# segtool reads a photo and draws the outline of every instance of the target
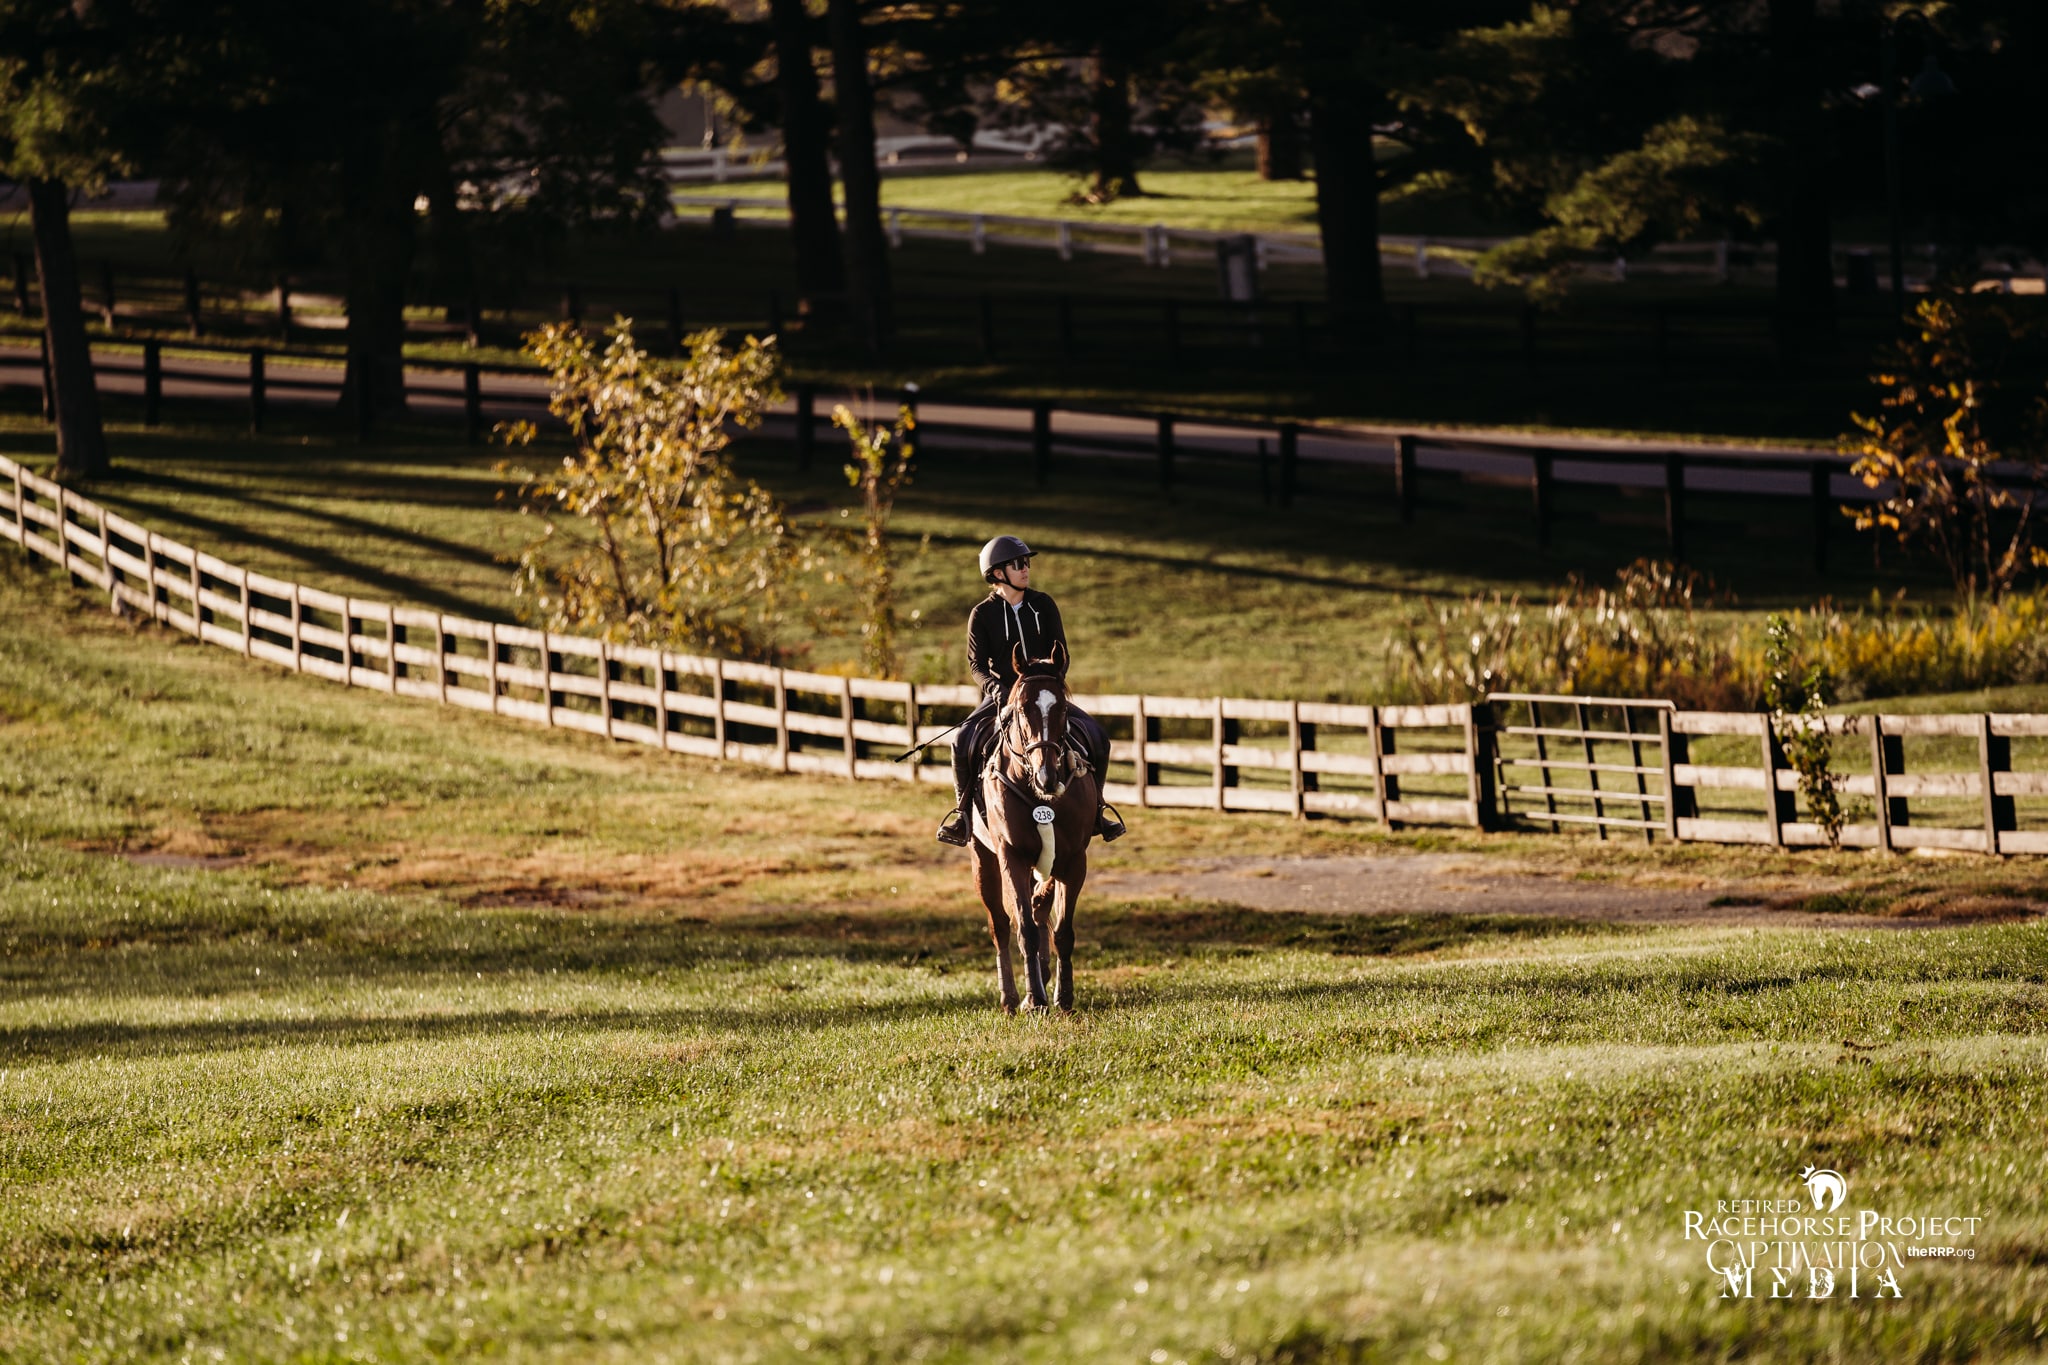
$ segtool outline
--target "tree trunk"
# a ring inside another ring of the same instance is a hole
[[[69,222],[69,190],[60,181],[36,179],[28,182],[32,221],[52,379],[57,458],[54,474],[61,481],[91,481],[112,472],[98,405],[93,365],[84,323],[79,281]]]
[[[1097,203],[1144,194],[1138,180],[1137,151],[1132,131],[1133,115],[1130,99],[1130,73],[1128,61],[1110,45],[1104,44],[1097,52],[1090,92],[1092,129],[1096,160],[1096,172],[1090,195]]]
[[[1831,174],[1827,119],[1815,73],[1821,68],[1817,29],[1816,0],[1770,0],[1770,71],[1773,130],[1779,141],[1777,211],[1775,229],[1777,251],[1776,302],[1782,334],[1787,341],[1810,340],[1831,331],[1834,319],[1832,240],[1828,186]]]
[[[803,0],[769,0],[778,65],[778,87],[782,108],[782,129],[800,310],[810,315],[832,306],[846,289],[846,274],[834,205],[827,118],[812,57],[811,24]]]
[[[1384,306],[1379,247],[1379,194],[1372,125],[1377,92],[1349,81],[1335,80],[1310,89],[1310,148],[1314,161],[1317,213],[1324,261],[1325,291],[1334,327],[1351,339],[1367,339],[1376,331]]]
[[[1294,109],[1270,112],[1259,119],[1257,137],[1257,173],[1259,179],[1267,181],[1290,181],[1303,179],[1302,141]]]
[[[834,90],[838,121],[840,173],[844,190],[847,277],[854,327],[870,357],[878,360],[886,353],[893,328],[888,248],[881,221],[872,88],[870,84],[866,38],[861,21],[859,0],[829,0],[829,19],[833,54]]]
[[[415,185],[398,174],[394,150],[400,142],[399,134],[366,129],[357,145],[345,155],[341,171],[347,358],[341,403],[354,410],[367,365],[372,409],[380,415],[399,415],[405,411],[403,364],[405,294],[416,245]]]

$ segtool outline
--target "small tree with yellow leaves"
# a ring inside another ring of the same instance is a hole
[[[867,426],[845,405],[834,409],[833,422],[850,437],[851,459],[844,469],[849,482],[861,494],[863,525],[855,540],[856,584],[861,616],[861,668],[870,676],[895,677],[899,669],[893,552],[888,536],[888,524],[899,489],[910,481],[914,458],[914,415],[907,406],[900,409],[897,421],[891,426]]]
[[[2016,496],[1994,478],[1994,462],[2014,462],[2034,466],[2037,482],[2048,418],[2048,395],[2040,375],[2039,330],[1983,296],[1944,290],[1917,303],[1910,332],[1890,347],[1872,381],[1881,395],[1875,416],[1851,415],[1855,430],[1842,438],[1842,451],[1855,457],[1853,472],[1882,495],[1873,503],[1843,509],[1860,529],[1892,533],[1903,544],[1925,546],[1942,564],[1960,593],[1997,600],[2043,555],[2034,546],[2033,500]]]
[[[752,660],[770,660],[788,579],[804,557],[781,505],[768,491],[734,473],[727,452],[733,429],[757,426],[763,407],[778,398],[778,358],[771,339],[727,348],[715,330],[690,336],[686,359],[659,363],[635,345],[630,320],[620,318],[603,345],[576,327],[552,324],[528,336],[528,351],[551,372],[550,411],[569,425],[575,448],[550,470],[503,469],[520,477],[522,511],[543,525],[519,555],[515,590],[547,628],[598,635],[614,641],[712,651]],[[510,444],[528,445],[537,435],[532,423],[501,424],[499,435]]]

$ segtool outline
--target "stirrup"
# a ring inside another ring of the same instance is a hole
[[[1105,844],[1122,837],[1128,829],[1113,805],[1103,802],[1098,814],[1097,834]]]
[[[969,819],[964,815],[963,808],[957,807],[942,820],[935,837],[939,842],[953,846],[964,847],[968,845],[971,836]]]

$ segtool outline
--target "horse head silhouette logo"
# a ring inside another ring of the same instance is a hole
[[[1804,1182],[1816,1211],[1822,1213],[1832,1212],[1840,1207],[1846,1198],[1846,1181],[1841,1174],[1831,1169],[1820,1169],[1809,1165],[1800,1174],[1800,1179]]]

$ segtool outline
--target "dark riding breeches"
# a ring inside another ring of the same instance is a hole
[[[978,706],[960,726],[952,750],[957,805],[965,812],[978,792],[976,777],[993,746],[999,704],[991,698]],[[1079,742],[1100,787],[1104,780],[1109,759],[1110,741],[1101,723],[1092,716],[1069,703],[1069,734]]]

